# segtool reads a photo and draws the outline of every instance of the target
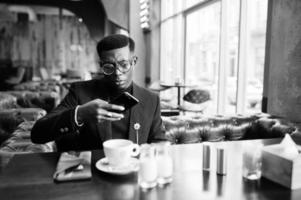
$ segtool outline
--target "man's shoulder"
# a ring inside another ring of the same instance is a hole
[[[71,84],[71,88],[73,88],[77,90],[86,89],[94,87],[98,85],[101,85],[99,84],[100,80],[96,80],[92,79],[93,80],[81,81],[75,82]]]
[[[140,86],[136,84],[134,84],[136,88],[137,91],[145,95],[153,97],[157,97],[158,95],[158,94],[144,87]]]
[[[146,103],[150,103],[150,102],[154,103],[158,101],[157,99],[159,99],[159,95],[148,89],[147,88],[136,85],[134,86],[135,88],[135,93],[139,99],[143,100]]]

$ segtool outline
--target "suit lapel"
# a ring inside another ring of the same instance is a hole
[[[135,132],[134,125],[135,123],[139,123],[141,125],[139,121],[138,120],[138,112],[137,114],[138,110],[137,106],[139,105],[135,106],[131,109],[130,114],[130,118],[129,135],[129,140],[134,141],[132,142],[137,143],[136,130]],[[139,137],[138,140],[139,142]]]
[[[129,136],[129,140],[130,140],[136,143],[137,141],[136,130],[135,132],[134,125],[135,123],[139,123],[140,124],[140,128],[138,132],[138,138],[139,144],[144,143],[145,138],[143,138],[143,119],[142,119],[144,107],[144,102],[142,93],[139,87],[135,84],[133,84],[133,96],[135,96],[139,101],[139,103],[132,108],[131,107],[130,114],[130,119]]]

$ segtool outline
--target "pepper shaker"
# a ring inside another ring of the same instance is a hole
[[[210,170],[211,152],[211,143],[207,142],[203,142],[202,145],[203,143],[203,170],[209,171]]]

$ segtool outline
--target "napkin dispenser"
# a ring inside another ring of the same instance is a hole
[[[282,142],[279,144],[267,146],[263,147],[262,154],[262,176],[268,179],[288,188],[292,189],[292,190],[301,188],[301,161],[300,146],[297,146],[290,137],[289,135],[286,135]]]

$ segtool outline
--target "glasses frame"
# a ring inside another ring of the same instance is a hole
[[[105,62],[101,60],[99,60],[99,65],[102,69],[104,74],[106,75],[110,75],[114,73],[117,70],[122,73],[124,74],[130,71],[132,66],[135,65],[138,59],[138,57],[136,56],[132,56],[130,59],[126,60],[119,61],[115,61]],[[129,68],[125,70],[124,69],[124,68],[119,67],[121,66],[120,62],[124,62],[125,61],[129,62]],[[111,72],[106,71],[104,67],[105,64],[111,64],[113,66]]]

